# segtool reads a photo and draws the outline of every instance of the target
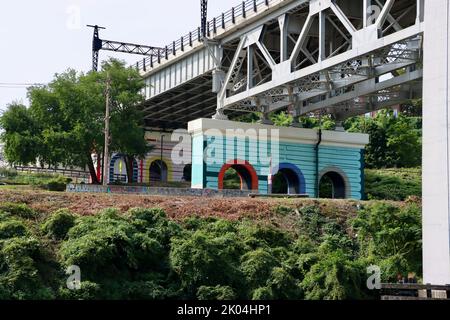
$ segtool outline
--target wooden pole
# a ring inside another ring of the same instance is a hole
[[[106,101],[105,124],[105,130],[104,134],[105,140],[104,155],[103,178],[103,185],[106,186],[108,185],[109,177],[109,161],[110,163],[109,156],[110,131],[110,97],[111,81],[109,72],[107,73],[106,86]]]

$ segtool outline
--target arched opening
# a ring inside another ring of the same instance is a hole
[[[241,190],[242,188],[242,179],[238,172],[233,168],[231,166],[225,173],[223,180],[223,189],[232,190]]]
[[[131,179],[128,175],[127,168],[124,155],[119,154],[115,154],[111,159],[110,166],[109,179],[109,183],[131,183]],[[133,158],[132,166],[131,171],[132,169],[132,178],[131,176],[133,182],[137,182],[139,177],[138,162]]]
[[[321,177],[319,185],[319,198],[338,199],[346,199],[346,184],[344,178],[339,173],[335,172],[327,172]]]
[[[286,168],[281,168],[278,172],[273,178],[272,183],[272,194],[300,194],[300,182],[297,174],[293,170]]]
[[[151,163],[150,168],[150,182],[167,182],[168,180],[168,170],[167,166],[165,162],[160,160],[156,160]]]
[[[125,161],[122,157],[118,156],[118,157],[114,159],[113,157],[112,161],[113,173],[110,177],[110,182],[113,183],[128,183],[128,178],[126,168]]]
[[[189,164],[185,166],[183,170],[183,180],[187,182],[191,182],[192,180],[192,166],[193,165]]]
[[[249,190],[258,190],[258,177],[253,167],[247,162],[243,162],[233,161],[234,162],[224,165],[219,173],[218,180],[218,184],[219,190],[226,189]]]
[[[276,173],[272,178],[272,183],[271,190],[272,194],[306,194],[306,185],[304,176],[302,172],[296,165],[289,163],[280,163],[277,167],[272,168],[272,172]]]

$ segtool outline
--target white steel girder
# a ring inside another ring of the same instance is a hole
[[[320,109],[324,110],[346,97],[342,92],[352,92],[352,96],[359,93],[363,95],[371,94],[370,90],[360,90],[364,84],[380,82],[380,77],[393,77],[392,81],[387,81],[384,86],[392,82],[396,85],[421,80],[421,72],[417,72],[422,56],[422,44],[423,22],[420,18],[423,14],[423,0],[402,0],[408,7],[405,12],[416,8],[417,13],[413,24],[402,28],[401,22],[406,13],[395,14],[391,12],[397,0],[386,0],[383,6],[379,0],[363,0],[364,14],[365,18],[358,30],[334,0],[309,0],[310,9],[295,37],[292,33],[292,28],[284,27],[290,16],[286,13],[277,18],[280,28],[280,56],[286,55],[287,59],[280,58],[276,63],[262,37],[255,39],[255,30],[242,36],[222,89],[218,94],[216,118],[223,119],[228,110],[248,112],[269,112],[293,106],[297,115],[305,114]],[[261,84],[248,83],[248,79],[253,79],[253,57],[246,55],[248,62],[247,75],[240,69],[242,82],[239,87],[233,87],[240,90],[230,90],[230,82],[239,63],[239,59],[245,47],[250,48],[249,43],[254,44],[261,52],[267,65],[271,67],[271,79]],[[334,44],[329,28],[343,38],[342,43]],[[289,39],[295,43],[290,53],[285,52],[286,44],[284,39]],[[311,53],[308,48],[307,42],[316,41],[319,46]],[[309,64],[302,68],[298,62],[301,53]],[[373,5],[378,6],[378,16],[374,19],[371,9]],[[399,77],[395,77],[398,70],[405,74]],[[318,19],[318,27],[314,24]],[[349,110],[349,115],[354,113]]]

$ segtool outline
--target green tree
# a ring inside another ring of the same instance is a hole
[[[348,131],[366,133],[370,135],[370,143],[367,145],[365,159],[368,168],[404,167],[416,167],[421,165],[421,150],[422,146],[421,137],[421,118],[407,117],[401,114],[395,117],[393,110],[383,110],[377,114],[376,118],[360,117],[352,118],[346,121],[345,126]]]
[[[50,166],[69,165],[89,168],[93,183],[99,183],[92,158],[93,153],[101,154],[104,146],[104,117],[106,100],[105,96],[107,73],[111,78],[111,99],[112,107],[111,122],[112,152],[124,153],[130,183],[132,182],[133,172],[132,164],[134,157],[143,157],[149,150],[146,144],[142,113],[137,106],[144,100],[141,91],[144,86],[143,80],[133,68],[126,68],[123,62],[112,59],[104,63],[100,72],[85,75],[72,70],[56,75],[53,81],[47,86],[29,88],[30,109],[13,103],[0,118],[0,125],[3,129],[2,139],[5,143],[5,156],[9,162],[19,164],[35,163],[37,159],[42,163]]]
[[[61,164],[88,168],[94,183],[98,183],[97,177],[91,155],[94,151],[98,153],[102,148],[102,121],[103,111],[101,95],[97,95],[95,89],[102,86],[97,83],[85,83],[83,74],[79,74],[74,70],[69,70],[64,73],[56,75],[54,80],[47,86],[31,88],[29,92],[30,105],[30,112],[35,120],[41,125],[40,137],[41,147],[39,156],[42,162],[55,166]]]
[[[31,163],[35,163],[40,153],[40,135],[39,137],[40,128],[37,121],[33,117],[29,109],[23,105],[14,103],[7,107],[7,109],[0,118],[0,126],[3,130],[3,131],[0,137],[5,144],[4,153],[5,158],[9,163],[17,165],[27,165]]]

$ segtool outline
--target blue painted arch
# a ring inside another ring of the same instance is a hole
[[[274,176],[280,172],[282,172],[286,180],[292,180],[288,182],[288,194],[306,194],[306,183],[305,178],[302,172],[296,165],[289,163],[280,163],[279,165],[272,168],[272,172],[273,176]],[[294,174],[296,179],[289,179],[289,174]],[[294,188],[295,190],[291,190]]]
[[[110,173],[109,177],[110,183],[115,182],[116,182],[115,171],[115,163],[119,160],[123,159],[125,155],[121,154],[116,154],[111,158],[110,165]],[[133,158],[133,179],[135,182],[139,181],[139,170],[138,163],[135,158],[134,160]],[[128,178],[126,178],[127,182],[128,184]]]

